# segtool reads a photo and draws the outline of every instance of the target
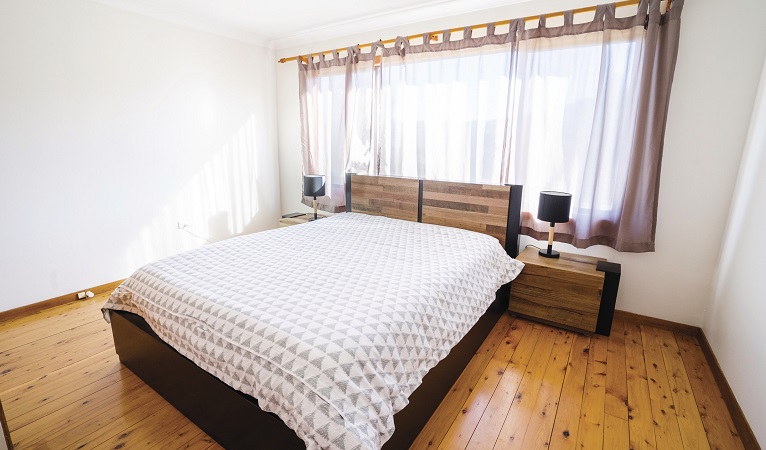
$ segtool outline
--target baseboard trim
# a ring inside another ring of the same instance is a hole
[[[696,337],[721,393],[723,399],[731,416],[738,434],[745,448],[749,450],[762,450],[742,410],[704,333],[700,327],[669,321],[620,310],[615,310],[615,317],[625,321],[643,324],[689,335]]]
[[[77,292],[90,291],[97,295],[106,292],[116,289],[124,280],[119,280],[113,282],[85,289],[39,302],[9,310],[0,312],[0,322],[16,319],[34,314],[54,307],[63,305],[77,300]]]
[[[697,336],[701,349],[712,372],[715,380],[720,390],[723,399],[729,411],[740,438],[746,450],[762,450],[737,400],[710,345],[701,328]]]
[[[666,330],[683,333],[689,335],[696,336],[702,331],[699,327],[647,316],[622,310],[615,310],[614,317],[622,320],[637,323],[641,323],[658,328],[666,329]]]

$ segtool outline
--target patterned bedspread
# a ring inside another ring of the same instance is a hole
[[[492,303],[498,288],[516,277],[524,265],[508,256],[496,239],[482,234],[451,228],[347,212],[309,223],[234,238],[163,259],[140,268],[113,293],[103,310],[108,321],[110,308],[140,314],[163,340],[189,359],[230,386],[257,399],[261,408],[277,415],[305,441],[308,449],[379,449],[394,432],[393,415],[407,405],[409,396],[421,383],[423,376],[450,352]]]

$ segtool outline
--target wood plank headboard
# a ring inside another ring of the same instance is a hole
[[[419,221],[419,180],[414,179],[357,175],[348,174],[352,181],[345,186],[351,189],[351,201],[349,201],[347,190],[346,210],[374,215],[378,215],[410,221]]]
[[[510,256],[515,257],[519,252],[519,234],[521,222],[521,207],[522,185],[491,185],[424,180],[405,178],[346,174],[346,211],[378,215],[405,220],[449,226],[483,233],[496,237],[505,248]]]

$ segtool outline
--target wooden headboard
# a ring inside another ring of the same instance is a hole
[[[480,232],[497,238],[510,256],[515,257],[519,252],[519,234],[521,222],[521,207],[522,185],[495,185],[449,182],[403,178],[346,174],[346,211],[378,215],[399,219],[448,226]]]

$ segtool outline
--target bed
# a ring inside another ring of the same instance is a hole
[[[112,324],[116,350],[122,362],[225,448],[275,448],[400,449],[410,445],[481,343],[508,305],[508,283],[524,266],[508,257],[518,254],[521,187],[468,184],[348,174],[346,196],[347,212],[321,221],[235,238],[158,261],[138,270],[112,296],[103,311]]]

